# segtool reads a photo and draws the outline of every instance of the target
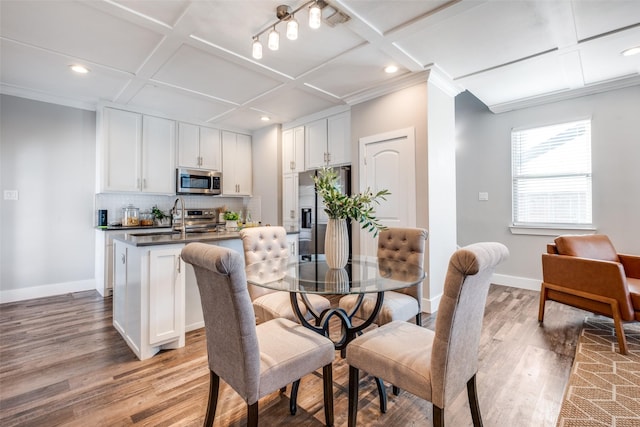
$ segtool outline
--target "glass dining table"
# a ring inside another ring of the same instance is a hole
[[[302,261],[296,258],[281,258],[264,261],[248,265],[245,270],[248,284],[278,291],[289,292],[293,311],[302,325],[332,339],[337,350],[344,351],[349,342],[374,322],[383,304],[385,292],[417,285],[425,279],[425,273],[421,267],[400,261],[370,257],[355,257],[342,269],[330,269],[323,259],[308,261]],[[333,295],[358,294],[357,304],[348,312],[339,306],[328,308],[321,312],[317,312],[308,301],[308,294]],[[366,294],[376,294],[376,304],[369,317],[358,323],[352,321],[362,303]],[[339,319],[340,331],[338,338],[332,337],[330,333],[330,322],[333,317]],[[314,319],[304,317],[302,303]]]

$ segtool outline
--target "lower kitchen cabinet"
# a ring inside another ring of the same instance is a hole
[[[143,360],[151,357],[160,350],[183,347],[185,343],[185,266],[179,255],[184,245],[171,245],[138,247],[114,240],[114,279],[113,302],[113,324],[139,359]]]

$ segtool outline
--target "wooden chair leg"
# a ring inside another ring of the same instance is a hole
[[[297,396],[299,388],[300,382],[300,378],[292,383],[291,393],[290,400],[290,411],[291,415],[295,415],[297,411]]]
[[[415,318],[416,322],[416,325],[421,326],[422,326],[422,319],[421,312],[417,314]]]
[[[351,366],[349,368],[349,380],[348,403],[348,427],[356,427],[358,404],[359,378],[359,370]]]
[[[392,387],[393,394],[396,396],[398,396],[400,392],[400,391],[399,387],[398,387],[394,385]]]
[[[210,380],[209,395],[207,409],[204,424],[205,427],[209,427],[213,426],[217,405],[220,377],[216,374],[210,370]]]
[[[621,318],[619,308],[617,301],[613,301],[611,305],[612,305],[612,309],[614,324],[619,346],[620,354],[625,355],[627,354],[627,347],[626,336],[625,336]]]
[[[250,405],[247,405],[247,427],[257,427],[258,425],[258,402],[256,402]]]
[[[544,281],[542,284],[540,295],[539,311],[538,318],[539,323],[543,323],[544,315],[545,305],[547,298],[547,286],[546,288]]]
[[[383,414],[387,412],[387,398],[386,391],[383,380],[381,378],[375,377],[375,379],[379,395],[380,405],[380,410]]]
[[[324,407],[326,424],[328,427],[332,427],[334,423],[333,400],[333,385],[332,368],[332,364],[328,364],[323,367],[323,375]]]
[[[433,426],[436,427],[444,427],[444,410],[441,408],[435,405],[433,405]]]
[[[476,374],[467,382],[467,389],[469,402],[471,411],[472,419],[474,427],[482,427],[482,421],[477,392],[476,379]]]

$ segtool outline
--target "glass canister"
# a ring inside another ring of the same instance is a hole
[[[140,213],[140,225],[143,226],[153,226],[154,224],[154,216],[151,212],[147,211]]]
[[[127,207],[123,208],[123,215],[122,226],[139,226],[140,222],[139,209],[130,204]]]

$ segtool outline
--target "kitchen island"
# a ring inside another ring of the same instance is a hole
[[[160,350],[184,347],[185,332],[204,327],[200,298],[194,271],[191,265],[186,264],[180,259],[180,254],[185,245],[194,242],[200,242],[230,248],[244,256],[239,232],[222,231],[210,232],[187,232],[184,236],[179,232],[169,230],[147,233],[132,231],[113,236],[114,281],[113,298],[113,324],[135,354],[141,360],[151,357]],[[298,233],[288,233],[291,254],[297,257]]]

